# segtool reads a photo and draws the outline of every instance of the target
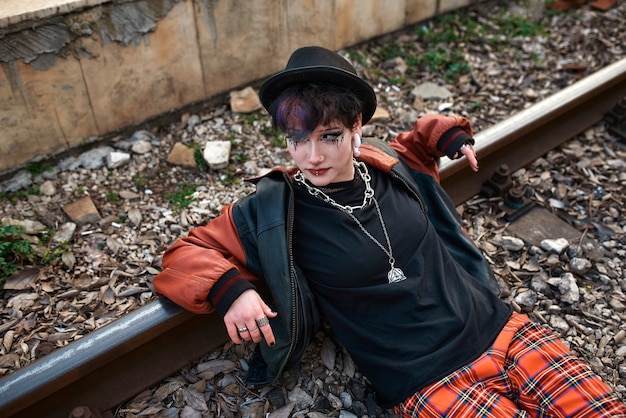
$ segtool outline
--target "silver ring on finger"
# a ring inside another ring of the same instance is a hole
[[[265,316],[261,318],[257,320],[256,319],[257,326],[260,328],[269,324],[269,321],[267,317]]]
[[[243,333],[249,331],[247,327],[243,326],[245,327],[239,328],[238,327],[238,332],[241,333]]]

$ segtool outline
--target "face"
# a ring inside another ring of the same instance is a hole
[[[353,153],[353,136],[355,132],[360,133],[360,123],[353,129],[346,128],[341,122],[336,121],[326,125],[320,125],[308,136],[303,138],[287,135],[287,143],[288,149],[296,165],[307,179],[315,186],[325,186],[332,183],[352,180],[354,176]]]

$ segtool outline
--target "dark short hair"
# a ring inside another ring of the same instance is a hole
[[[360,98],[349,90],[332,84],[309,83],[289,87],[282,92],[270,106],[269,111],[272,117],[274,126],[286,133],[294,119],[302,127],[301,136],[308,136],[319,124],[328,124],[336,120],[341,122],[346,128],[351,128],[356,124],[361,113],[363,104]]]

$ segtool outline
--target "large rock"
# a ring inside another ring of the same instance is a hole
[[[243,113],[251,113],[263,107],[258,96],[255,90],[250,87],[246,87],[245,89],[237,91],[232,91],[230,94],[230,104],[232,112]]]
[[[210,168],[216,170],[226,168],[228,165],[230,153],[231,145],[230,141],[210,141],[206,143],[203,154],[205,160],[208,164]]]
[[[167,162],[173,165],[176,165],[190,167],[196,167],[197,165],[196,161],[194,156],[195,150],[181,143],[176,143],[167,158]]]
[[[100,220],[100,215],[96,207],[91,198],[87,196],[75,202],[68,204],[63,207],[64,212],[69,216],[72,221],[78,224],[83,224],[96,222]]]

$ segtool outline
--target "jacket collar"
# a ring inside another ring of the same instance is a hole
[[[379,170],[387,173],[391,172],[392,168],[399,162],[398,158],[394,157],[378,147],[368,144],[363,144],[360,148],[361,154],[358,159]]]

